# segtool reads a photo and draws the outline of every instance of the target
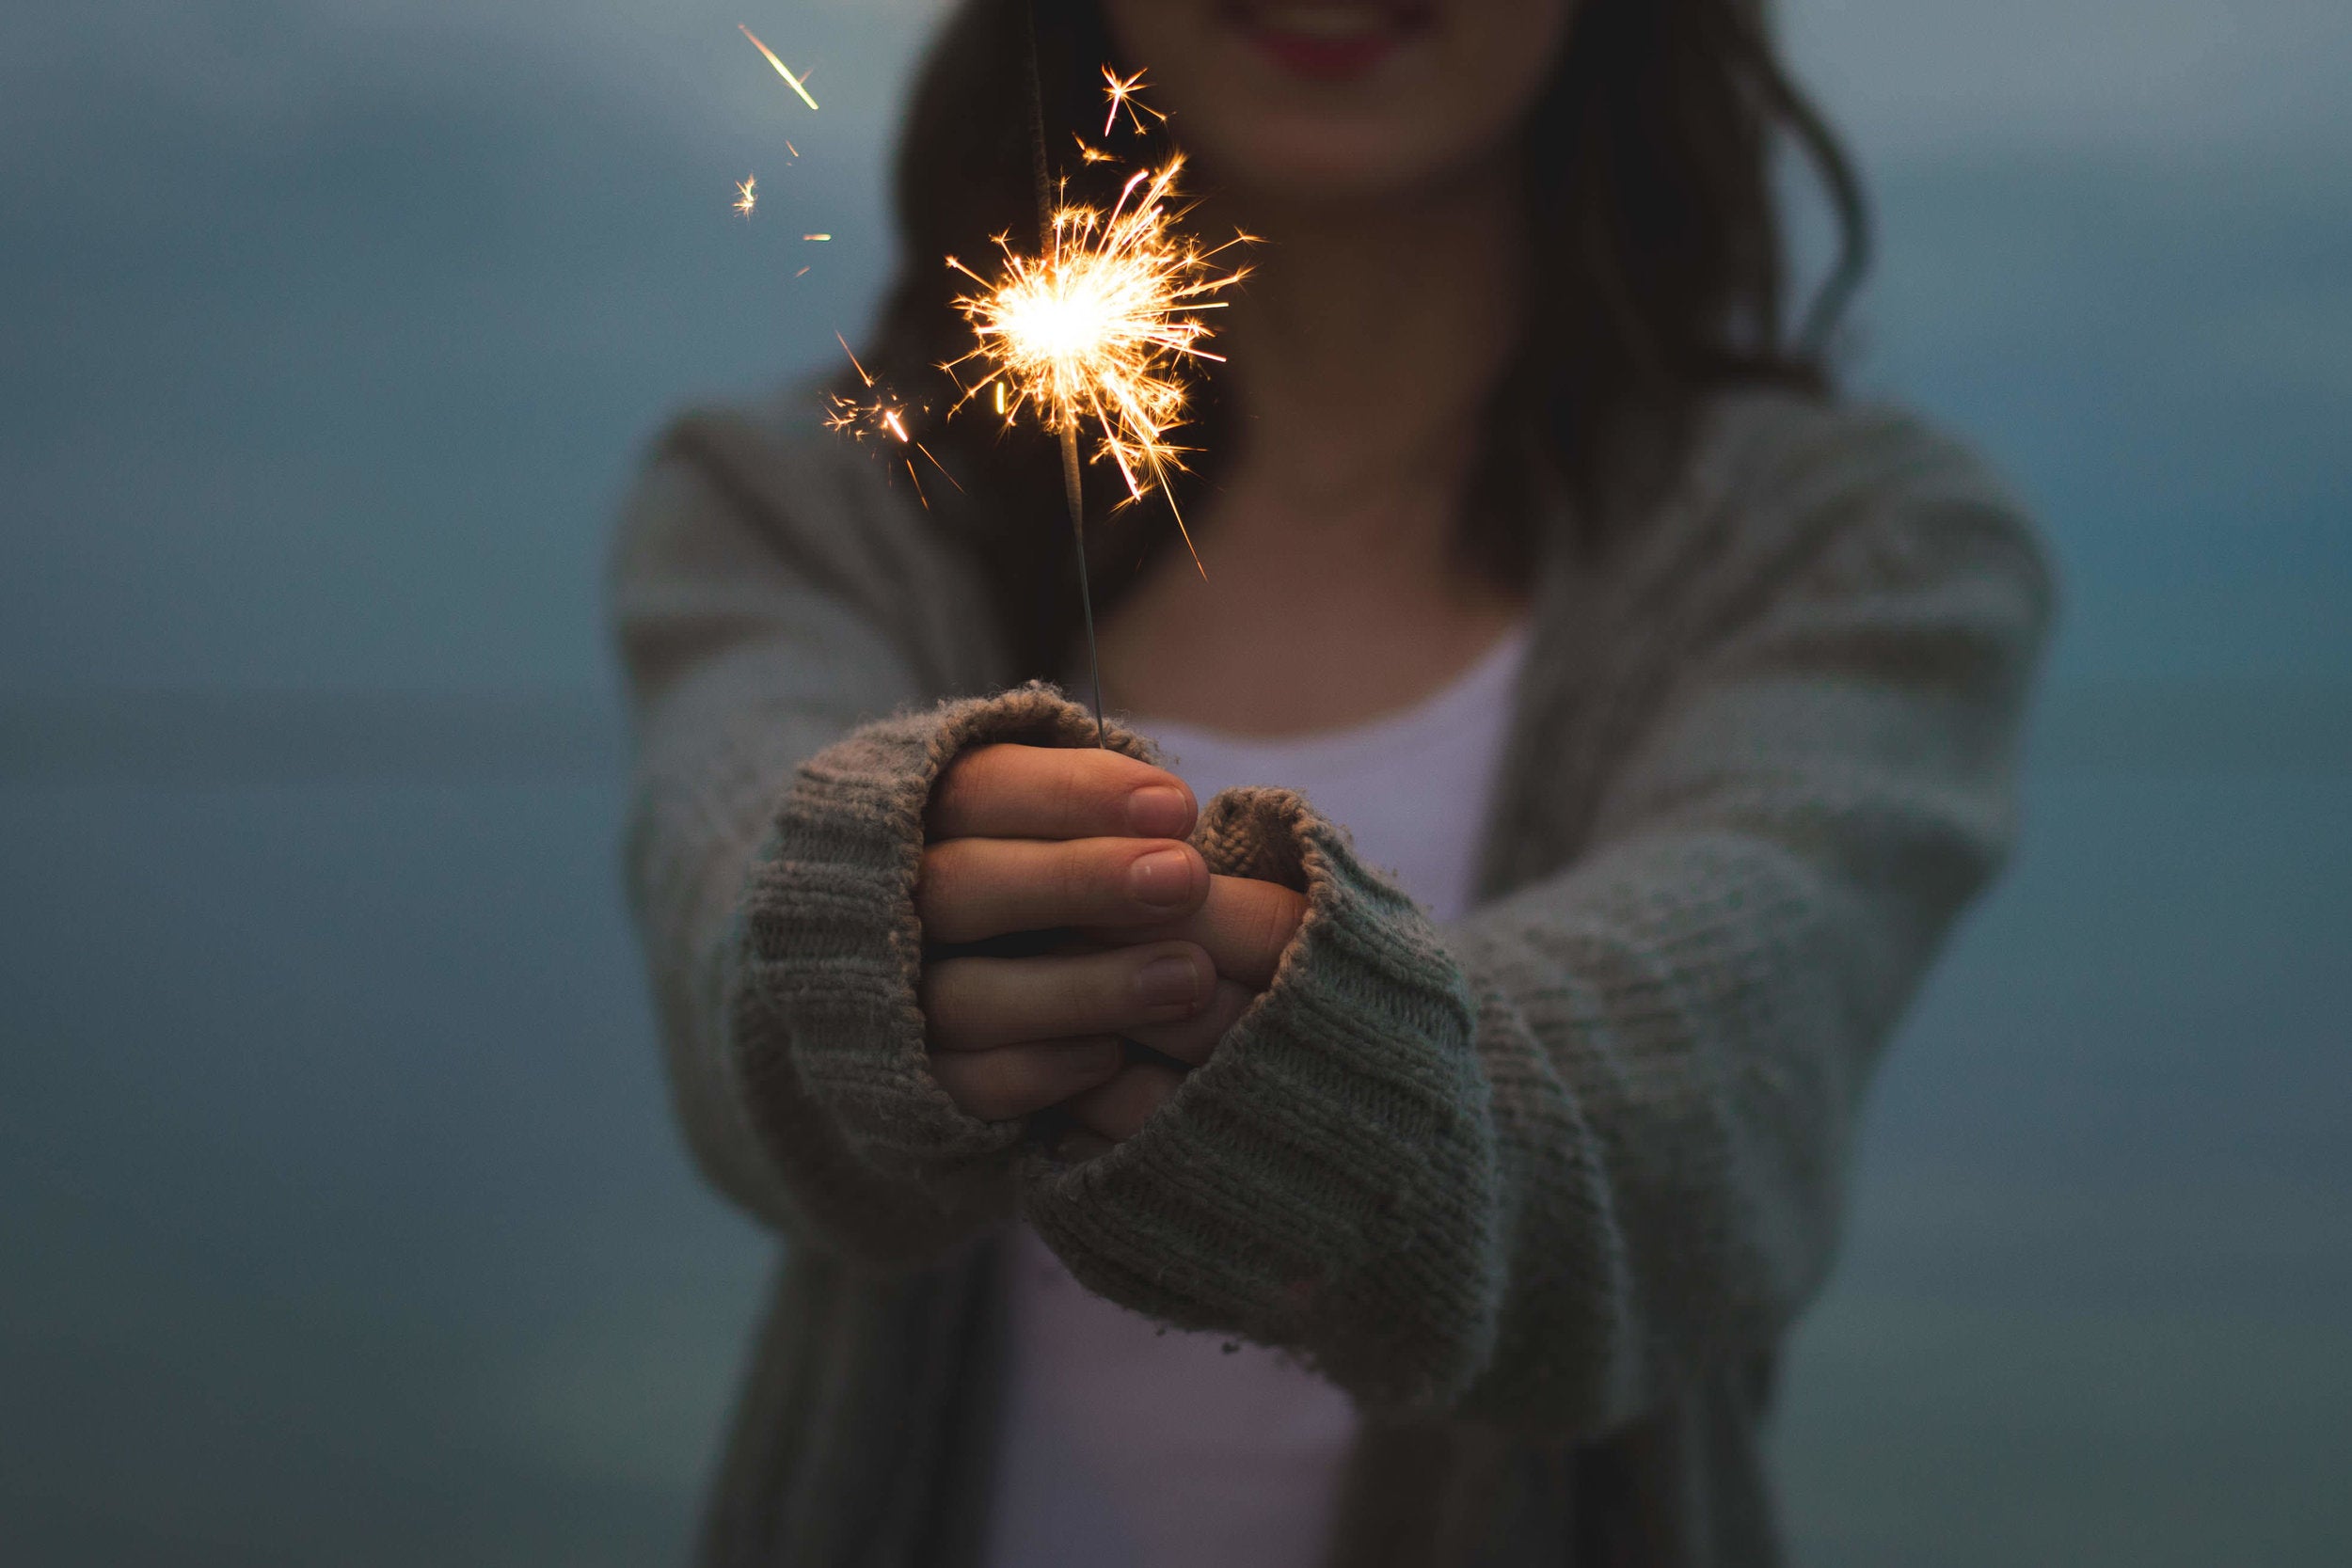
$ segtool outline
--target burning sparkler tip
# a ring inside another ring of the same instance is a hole
[[[1200,317],[1239,276],[1216,271],[1202,246],[1176,228],[1184,213],[1173,190],[1183,161],[1173,156],[1159,167],[1137,170],[1107,211],[1066,201],[1048,217],[1044,254],[1031,259],[997,236],[1002,263],[997,279],[988,282],[952,258],[948,265],[981,282],[981,291],[956,300],[978,340],[972,355],[989,372],[965,391],[965,401],[988,389],[1001,417],[1031,404],[1041,427],[1073,444],[1082,429],[1096,432],[1095,460],[1117,467],[1131,503],[1157,490],[1169,497],[1169,478],[1184,469],[1184,450],[1168,438],[1184,420],[1187,396],[1181,362],[1214,357],[1200,345],[1210,330]]]

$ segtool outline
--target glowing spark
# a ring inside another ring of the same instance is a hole
[[[1089,165],[1116,162],[1115,156],[1104,151],[1084,141],[1083,137],[1073,134],[1073,139],[1076,143],[1083,162]]]
[[[1167,116],[1136,99],[1135,94],[1145,86],[1145,71],[1139,71],[1130,77],[1122,79],[1106,64],[1103,69],[1108,103],[1104,135],[1110,134],[1122,109],[1127,113],[1135,134],[1141,135],[1146,130],[1139,114],[1149,114],[1164,123]]]
[[[924,455],[961,492],[963,488],[951,472],[918,440],[912,443],[916,451]]]
[[[796,278],[806,275],[812,268],[804,265],[792,276]]]
[[[746,180],[736,184],[739,195],[732,205],[734,209],[747,218],[752,215],[756,204],[756,176],[747,176]]]
[[[842,335],[836,330],[836,341],[843,347],[845,355],[849,357],[863,385],[870,389],[874,384],[873,377],[866,372],[846,341]]]
[[[1184,360],[1220,359],[1201,346],[1210,331],[1198,313],[1223,307],[1214,296],[1243,279],[1247,270],[1224,271],[1213,261],[1227,245],[1206,250],[1175,229],[1185,211],[1176,206],[1181,155],[1157,171],[1137,171],[1109,211],[1068,205],[1053,215],[1048,251],[1033,261],[998,238],[1004,267],[993,282],[949,257],[948,265],[979,284],[981,291],[954,301],[977,335],[977,347],[956,365],[977,360],[988,373],[964,393],[965,402],[987,388],[1009,415],[1029,404],[1045,429],[1059,436],[1092,429],[1098,436],[1096,458],[1117,466],[1133,502],[1157,488],[1174,504],[1168,482],[1187,451],[1168,439],[1185,416]]]
[[[818,232],[816,233],[804,233],[801,238],[805,242],[829,242],[834,237],[828,232]]]
[[[961,492],[963,488],[958,480],[922,442],[914,438],[906,423],[906,406],[882,388],[872,401],[864,403],[834,394],[830,399],[832,410],[824,421],[828,430],[850,434],[854,440],[863,441],[870,427],[882,431],[923,456]],[[872,392],[877,390],[876,379],[863,365],[837,331],[836,337],[864,388]],[[905,465],[926,509],[929,504],[910,458]]]
[[[788,152],[797,161],[800,155],[791,141],[787,138],[785,143]]]
[[[818,106],[804,86],[805,76],[796,79],[778,56],[745,25],[739,24],[739,28],[746,38],[757,49],[784,80],[814,112]]]

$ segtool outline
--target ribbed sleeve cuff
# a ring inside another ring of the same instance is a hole
[[[1358,859],[1346,835],[1288,790],[1230,790],[1210,802],[1195,839],[1215,872],[1283,881],[1307,895],[1308,911],[1270,987],[1137,1133],[1109,1151],[1074,1166],[1034,1156],[1025,1172],[1025,1215],[1086,1286],[1122,1304],[1182,1327],[1219,1330],[1295,1352],[1359,1398],[1382,1406],[1439,1403],[1458,1394],[1488,1359],[1499,1307],[1497,1162],[1486,1078],[1473,1046],[1473,1012],[1464,976],[1416,904]]]
[[[924,939],[913,900],[925,840],[924,815],[935,779],[964,749],[998,741],[1077,747],[1095,743],[1094,720],[1049,686],[1035,684],[993,696],[956,701],[866,725],[803,765],[746,882],[734,987],[736,1062],[751,1115],[768,1137],[789,1137],[793,1085],[830,1117],[854,1161],[885,1177],[929,1187],[945,1208],[969,1208],[993,1187],[1009,1207],[1009,1148],[1021,1136],[1021,1122],[982,1122],[960,1111],[930,1075],[918,994]],[[1109,742],[1126,754],[1149,757],[1148,743],[1114,729]]]

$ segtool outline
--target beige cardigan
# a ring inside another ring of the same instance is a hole
[[[1254,790],[1212,804],[1200,841],[1214,864],[1300,886],[1310,911],[1270,990],[1136,1138],[1076,1167],[956,1110],[927,1075],[914,988],[922,943],[910,895],[930,782],[961,746],[1002,736],[1086,744],[1091,723],[1050,689],[1016,689],[972,563],[856,449],[810,434],[797,409],[690,417],[669,432],[628,511],[616,556],[615,612],[640,730],[628,862],[685,1132],[712,1181],[789,1242],[705,1534],[707,1562],[843,1568],[960,1561],[980,1538],[1001,1369],[1000,1248],[1009,1220],[1024,1215],[1089,1288],[1164,1320],[1290,1349],[1354,1395],[1367,1417],[1333,1552],[1336,1564],[1762,1564],[1777,1555],[1759,1445],[1775,1347],[1830,1268],[1855,1109],[1874,1060],[1947,927],[2005,852],[2019,710],[2050,613],[2049,574],[2018,508],[1964,451],[1899,414],[1747,392],[1711,408],[1684,482],[1615,555],[1597,564],[1552,550],[1484,855],[1481,907],[1441,932],[1296,796]]]

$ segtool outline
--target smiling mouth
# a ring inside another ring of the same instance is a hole
[[[1311,81],[1340,82],[1363,77],[1430,26],[1433,8],[1420,0],[1234,0],[1224,8],[1225,19],[1261,53],[1288,73]]]

